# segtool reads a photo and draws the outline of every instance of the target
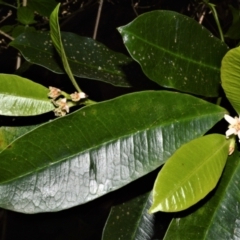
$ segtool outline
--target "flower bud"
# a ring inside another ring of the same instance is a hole
[[[70,94],[71,100],[74,102],[76,102],[81,101],[79,100],[89,97],[83,92],[75,92],[72,94]]]

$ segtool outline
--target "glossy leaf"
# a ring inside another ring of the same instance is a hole
[[[147,212],[150,207],[152,202],[151,197],[148,193],[137,197],[127,202],[118,205],[113,207],[112,208],[106,223],[104,229],[102,240],[124,239],[131,240],[150,240],[154,235],[154,222],[155,216]]]
[[[130,87],[130,84],[127,79],[127,76],[124,71],[132,61],[131,59],[122,54],[110,50],[100,43],[90,38],[82,37],[72,33],[61,32],[64,47],[69,64],[74,76],[98,80],[106,82],[116,86],[125,87]],[[55,50],[53,46],[48,32],[41,32],[27,32],[23,34],[10,43],[10,45],[18,49],[23,55],[26,60],[30,62],[44,67],[56,73],[64,73],[63,68],[55,54]]]
[[[240,87],[240,71],[239,67],[240,63],[240,47],[236,47],[238,48],[231,49],[224,57],[222,61],[221,72],[221,74],[222,86],[227,97],[230,102],[238,114],[240,114],[240,93],[239,95]]]
[[[202,135],[224,116],[225,109],[188,95],[164,91],[146,91],[127,95],[108,101],[85,107],[73,113],[45,124],[16,140],[0,153],[0,207],[28,213],[51,211],[56,211],[87,202],[119,188],[144,175],[155,169],[165,162],[182,144]]]
[[[216,185],[221,175],[227,159],[229,142],[227,141],[225,136],[217,134],[213,134],[195,139],[179,148],[169,159],[160,172],[155,182],[153,190],[153,204],[150,209],[149,212],[153,213],[159,211],[174,212],[183,210],[188,208],[196,203],[206,196]]]
[[[28,7],[34,11],[36,11],[43,16],[45,16],[49,17],[51,13],[54,9],[56,7],[57,3],[55,0],[28,0],[27,3]]]
[[[188,214],[179,214],[172,222],[165,236],[164,240],[180,240],[184,239],[189,240],[196,239],[201,240],[224,239],[231,240],[240,238],[240,227],[239,223],[240,215],[240,196],[239,192],[240,174],[240,163],[239,152],[235,152],[232,156],[228,157],[228,160],[222,176],[216,190],[210,200],[208,201],[196,211]]]
[[[54,106],[48,98],[47,96],[49,91],[48,89],[41,85],[33,82],[25,78],[16,75],[0,74],[0,102],[1,106],[0,111],[0,115],[15,116],[23,116],[36,115],[48,112],[54,109]]]
[[[77,91],[77,92],[81,92],[81,91],[73,75],[67,59],[66,55],[61,38],[61,34],[59,25],[58,20],[58,15],[60,4],[61,3],[59,3],[51,14],[50,17],[50,34],[53,44],[62,60],[63,66],[72,83]]]
[[[27,25],[32,24],[37,22],[34,19],[34,12],[30,9],[27,7],[21,7],[17,9],[17,20],[21,23],[25,25]]]
[[[37,125],[33,125],[31,126],[20,126],[22,127],[2,126],[0,128],[0,152],[6,148],[11,142],[27,133],[37,127]]]
[[[169,11],[155,11],[143,14],[138,17],[132,22],[125,26],[118,28],[123,38],[124,43],[132,57],[135,60],[140,64],[145,74],[152,80],[162,86],[173,88],[183,91],[200,95],[215,97],[219,95],[220,81],[219,73],[221,60],[228,49],[226,45],[216,38],[207,30],[192,19],[178,13]]]

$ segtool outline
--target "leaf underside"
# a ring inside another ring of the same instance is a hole
[[[0,104],[1,106],[0,111],[0,115],[15,116],[25,116],[36,115],[48,112],[53,110],[54,106],[48,98],[48,94],[49,90],[45,87],[30,80],[16,75],[4,74],[0,74]]]

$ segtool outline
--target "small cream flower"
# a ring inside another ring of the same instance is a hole
[[[61,90],[57,88],[53,87],[50,86],[49,88],[50,92],[48,93],[48,97],[53,98],[51,99],[55,99],[58,98],[61,94]]]
[[[235,134],[233,135],[238,135],[239,140],[240,138],[240,119],[237,117],[234,118],[226,114],[225,113],[224,117],[226,121],[230,124],[228,128],[229,128],[226,132],[225,134],[228,139],[230,135]]]
[[[68,114],[69,112],[69,107],[67,101],[67,99],[65,98],[60,98],[59,100],[55,101],[53,101],[53,103],[57,108],[54,110],[55,116],[65,116],[67,112]]]
[[[87,97],[89,97],[83,92],[75,92],[72,94],[70,94],[71,100],[74,102],[81,101],[79,100]]]

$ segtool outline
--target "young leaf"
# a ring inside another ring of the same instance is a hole
[[[59,3],[51,14],[50,17],[50,34],[53,44],[56,49],[62,60],[63,66],[65,70],[68,75],[74,86],[78,92],[82,92],[81,91],[73,75],[67,59],[64,48],[62,43],[60,29],[58,22],[58,13],[60,5],[60,3]]]
[[[155,182],[153,192],[153,204],[149,211],[152,213],[159,211],[164,211],[169,212],[180,211],[188,208],[196,203],[206,196],[216,185],[221,175],[227,159],[229,142],[226,140],[225,136],[217,134],[212,134],[192,140],[192,141],[184,145],[173,154],[169,159],[160,172]]]
[[[17,9],[17,20],[21,23],[25,25],[27,25],[32,24],[37,22],[34,19],[34,12],[30,9],[27,7],[21,7]]]
[[[112,208],[104,228],[102,240],[125,239],[130,240],[136,240],[140,239],[149,240],[154,236],[154,222],[155,216],[147,212],[152,203],[152,196],[149,196],[149,192],[131,200],[113,207]]]
[[[222,86],[227,97],[230,102],[238,114],[240,114],[240,93],[239,95],[240,89],[240,71],[239,67],[240,63],[240,47],[239,47],[229,50],[222,60],[221,73]]]
[[[155,11],[143,14],[138,17],[132,22],[125,26],[118,28],[123,38],[124,43],[133,59],[137,61],[141,66],[144,72],[150,79],[163,86],[176,89],[187,92],[205,96],[214,97],[219,96],[220,80],[219,74],[221,60],[228,48],[223,42],[216,38],[207,30],[192,19],[178,13],[164,10],[165,11]]]
[[[120,87],[129,87],[131,86],[127,79],[127,76],[123,69],[130,71],[130,64],[132,63],[132,59],[120,53],[117,53],[107,48],[102,44],[90,38],[79,36],[73,33],[65,32],[61,32],[64,47],[69,64],[74,76],[98,80]],[[56,73],[64,73],[64,71],[58,60],[55,56],[55,50],[50,37],[49,32],[36,31],[34,32],[26,32],[10,43],[10,45],[18,49],[26,60],[30,62],[44,67]]]
[[[164,238],[164,240],[169,240],[196,239],[200,240],[227,239],[239,239],[240,225],[239,227],[240,211],[240,196],[239,191],[240,173],[240,163],[239,152],[236,151],[232,156],[229,156],[222,176],[216,190],[211,198],[195,212],[186,213],[179,213],[176,218],[172,221]]]
[[[144,175],[155,169],[165,162],[182,144],[202,135],[224,116],[225,109],[189,95],[163,91],[147,91],[127,95],[108,101],[85,107],[65,117],[57,119],[42,125],[11,143],[5,150],[0,153],[0,207],[30,213],[61,210],[87,202],[119,188]]]
[[[0,115],[15,116],[25,116],[36,115],[51,111],[55,108],[48,98],[48,89],[41,85],[33,82],[25,78],[16,75],[0,74],[0,102],[1,106],[0,111]]]

